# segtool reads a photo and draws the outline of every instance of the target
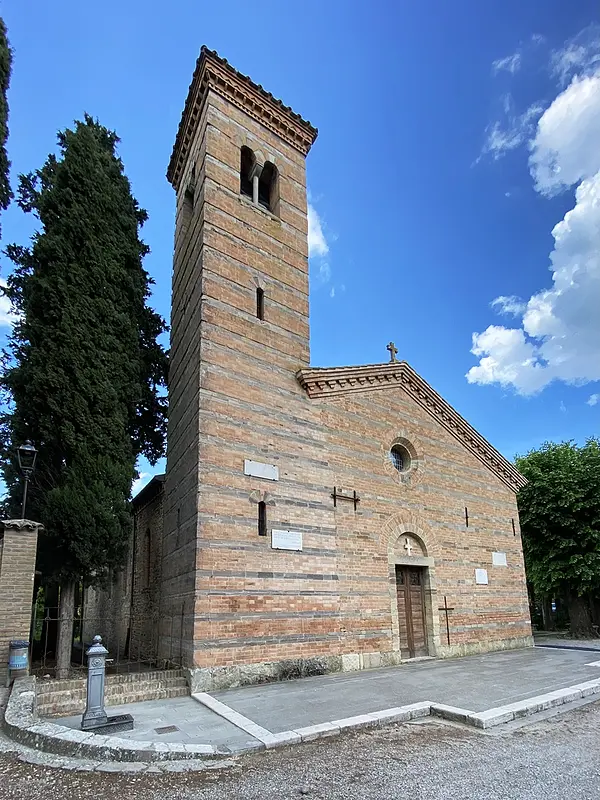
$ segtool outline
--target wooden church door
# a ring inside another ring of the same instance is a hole
[[[408,651],[411,658],[428,655],[426,626],[425,619],[424,586],[425,570],[420,567],[396,565],[396,582],[400,645],[401,651]]]

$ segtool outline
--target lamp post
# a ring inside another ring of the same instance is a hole
[[[21,518],[25,519],[28,485],[30,478],[35,466],[37,451],[29,439],[17,449],[19,467],[24,477],[24,484],[22,510]]]

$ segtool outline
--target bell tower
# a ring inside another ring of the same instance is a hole
[[[230,610],[227,585],[248,568],[239,554],[265,545],[257,536],[257,507],[264,529],[269,500],[260,486],[249,485],[243,471],[246,460],[274,462],[285,450],[279,437],[293,426],[278,415],[307,401],[295,373],[309,365],[308,259],[305,157],[316,137],[317,129],[213,52],[203,47],[192,79],[167,174],[177,196],[172,294],[168,448],[165,493],[160,658],[180,652],[187,667],[212,667],[225,662],[223,643],[232,632],[221,620]]]

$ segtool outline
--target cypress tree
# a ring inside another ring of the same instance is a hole
[[[12,54],[8,40],[6,27],[4,22],[0,17],[0,209],[6,210],[12,197],[12,193],[9,181],[9,175],[10,163],[7,156],[6,145],[8,134],[8,107],[7,94],[10,82],[12,62]]]
[[[166,428],[166,401],[161,390],[166,385],[167,355],[157,339],[166,330],[165,321],[148,306],[150,279],[141,262],[149,249],[138,236],[147,215],[135,201],[116,150],[118,136],[88,116],[58,135],[59,156],[50,155],[40,171],[19,177],[18,205],[39,218],[40,226],[29,247],[11,245],[6,250],[14,265],[7,291],[20,317],[11,336],[0,383],[10,399],[9,410],[2,419],[3,475],[8,488],[7,512],[19,516],[22,485],[15,458],[18,445],[29,438],[39,450],[34,479],[28,499],[27,516],[43,522],[48,533],[42,538],[41,565],[45,580],[59,581],[68,607],[75,581],[101,582],[109,570],[123,565],[131,527],[129,501],[137,457],[143,453],[153,464],[164,453]],[[70,655],[70,630],[63,636],[63,661]]]

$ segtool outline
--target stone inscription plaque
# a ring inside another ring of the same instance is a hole
[[[505,552],[492,552],[492,562],[493,566],[507,566],[507,557]]]
[[[278,530],[272,529],[272,541],[271,545],[272,549],[277,549],[299,551],[303,550],[303,536],[301,532],[286,530]]]
[[[274,481],[279,481],[279,468],[275,465],[258,462],[246,459],[244,462],[244,474],[248,476],[256,477]]]
[[[483,585],[488,585],[488,573],[486,569],[475,569],[475,578],[476,584]]]

